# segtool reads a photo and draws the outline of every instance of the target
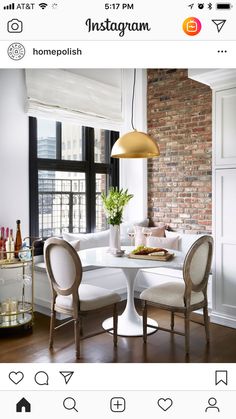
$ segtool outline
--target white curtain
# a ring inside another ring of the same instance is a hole
[[[118,88],[65,70],[51,69],[26,69],[26,84],[28,101],[27,102],[27,112],[32,116],[53,118],[59,120],[66,120],[71,122],[86,123],[92,126],[101,125],[101,122],[119,126],[122,121],[121,90]]]

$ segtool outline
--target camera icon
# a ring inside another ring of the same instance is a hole
[[[21,33],[23,30],[23,22],[17,19],[13,19],[9,21],[8,21],[7,25],[7,29],[9,33]]]

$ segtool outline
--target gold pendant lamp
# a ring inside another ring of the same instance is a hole
[[[158,145],[155,140],[145,133],[136,130],[134,126],[133,120],[134,106],[134,99],[136,79],[136,69],[134,69],[134,76],[133,87],[132,100],[131,119],[131,123],[133,131],[129,132],[125,134],[116,141],[111,151],[111,157],[116,158],[146,158],[159,157],[160,153]]]

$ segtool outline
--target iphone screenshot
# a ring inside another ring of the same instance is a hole
[[[27,2],[0,0],[0,417],[7,419],[40,419],[49,417],[89,419],[95,417],[104,419],[209,418],[235,419],[236,377],[236,33],[236,2],[223,0],[146,0],[121,1],[91,0],[52,0]]]

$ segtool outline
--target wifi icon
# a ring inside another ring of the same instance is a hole
[[[39,7],[41,7],[41,9],[45,9],[48,5],[47,3],[41,3],[40,2]]]

